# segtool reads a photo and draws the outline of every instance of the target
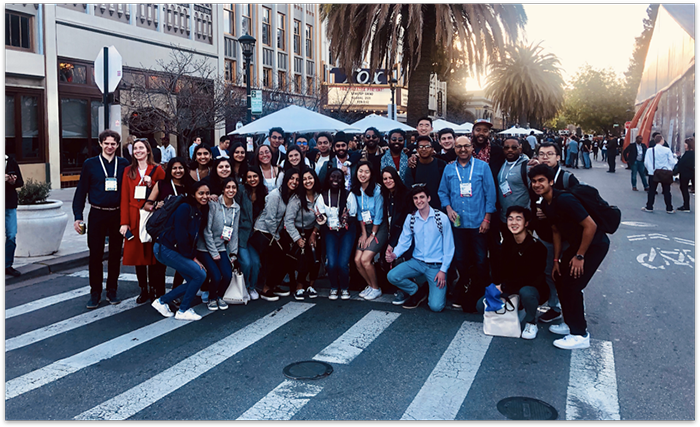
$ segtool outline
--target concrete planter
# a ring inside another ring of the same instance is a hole
[[[68,222],[68,216],[62,210],[63,202],[56,200],[47,200],[47,204],[29,205],[19,205],[17,209],[17,218],[18,224],[16,256],[21,257],[29,257],[50,255],[58,251]]]

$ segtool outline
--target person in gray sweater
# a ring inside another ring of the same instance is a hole
[[[208,310],[212,311],[225,310],[229,307],[223,300],[223,296],[232,279],[232,263],[237,264],[238,242],[239,237],[238,232],[240,216],[240,206],[233,200],[239,189],[235,178],[229,177],[222,181],[223,194],[219,196],[217,201],[208,201],[209,210],[207,223],[202,234],[200,234],[197,243],[198,256],[207,271],[210,278]]]
[[[291,262],[288,267],[291,286],[296,282],[296,290],[293,297],[297,300],[304,300],[305,296],[315,299],[318,295],[313,285],[318,275],[320,264],[316,257],[316,244],[318,232],[314,207],[320,193],[320,185],[318,177],[313,169],[305,168],[302,172],[300,185],[295,195],[291,197],[286,210],[284,222],[286,232],[294,243],[291,244],[290,257]],[[309,276],[309,282],[305,279]]]

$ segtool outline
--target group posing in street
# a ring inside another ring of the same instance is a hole
[[[525,312],[522,339],[535,339],[539,323],[563,322],[549,326],[550,331],[564,336],[553,344],[562,349],[586,348],[591,344],[584,311],[583,291],[607,255],[610,242],[595,213],[570,190],[581,185],[573,174],[561,168],[562,148],[560,143],[525,141],[533,159],[523,153],[523,141],[516,138],[494,141],[489,120],[477,120],[470,138],[445,128],[432,140],[432,119],[422,118],[413,142],[398,128],[384,134],[371,127],[362,135],[362,148],[348,149],[353,140],[341,131],[333,135],[321,131],[311,139],[299,135],[286,146],[284,129],[271,128],[266,142],[249,151],[240,143],[230,144],[226,135],[213,150],[197,138],[189,149],[191,161],[174,155],[163,167],[155,162],[150,144],[139,140],[132,143],[130,161],[115,155],[121,136],[107,129],[98,136],[103,153],[85,162],[73,203],[76,231],[83,234],[85,198],[91,206],[87,221],[91,295],[87,308],[98,308],[102,294],[104,238],[110,236],[106,300],[118,305],[117,280],[121,263],[135,266],[141,292],[136,302],[149,302],[163,316],[192,321],[202,318],[191,308],[198,294],[210,310],[227,310],[223,296],[235,270],[242,273],[251,299],[273,301],[289,295],[298,300],[318,298],[315,282],[324,270],[330,284],[329,299],[351,299],[351,284],[364,283],[359,296],[370,301],[395,290],[393,303],[412,310],[426,301],[430,310],[440,313],[448,303],[469,313],[483,312],[485,288],[494,282],[505,296],[518,293]],[[163,208],[169,217],[157,236],[144,233],[143,215]],[[172,290],[165,292],[166,266],[176,270]],[[665,167],[663,154],[657,153],[656,167]],[[549,306],[539,317],[538,306]]]

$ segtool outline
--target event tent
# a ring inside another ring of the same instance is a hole
[[[466,122],[461,125],[452,129],[457,133],[471,133],[473,129],[473,123],[467,122]]]
[[[229,133],[234,135],[255,134],[266,134],[272,127],[281,127],[286,132],[291,133],[295,132],[300,133],[320,132],[324,131],[331,132],[341,131],[352,132],[361,132],[361,130],[350,126],[340,121],[324,115],[299,106],[292,105],[254,121],[236,130]]]
[[[438,132],[443,129],[446,128],[452,128],[453,130],[458,127],[459,127],[459,125],[442,119],[435,119],[437,120],[433,120],[433,130],[434,132]]]
[[[398,128],[407,131],[415,131],[416,129],[403,123],[381,116],[375,114],[371,114],[350,125],[351,127],[360,129],[361,133],[370,127],[374,127],[381,132],[387,132]]]
[[[515,126],[512,127],[503,131],[499,132],[499,134],[506,135],[529,135],[532,130],[536,134],[540,134],[544,133],[536,129],[522,128]]]

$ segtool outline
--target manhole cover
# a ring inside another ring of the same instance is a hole
[[[498,402],[497,407],[498,411],[511,420],[557,420],[558,414],[555,408],[545,402],[533,398],[523,397],[509,397]]]
[[[333,369],[331,365],[323,362],[315,361],[300,361],[286,366],[283,371],[284,375],[288,378],[298,380],[314,380],[326,377],[332,373]]]

